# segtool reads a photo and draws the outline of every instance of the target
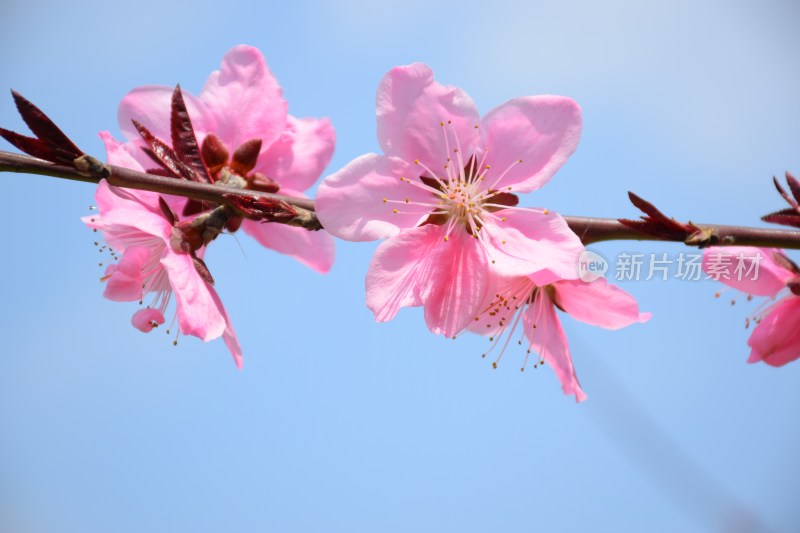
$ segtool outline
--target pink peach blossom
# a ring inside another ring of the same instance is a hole
[[[115,259],[120,254],[118,262],[108,266],[102,279],[106,284],[104,296],[112,301],[141,301],[148,293],[153,295],[149,305],[134,314],[132,324],[141,331],[148,332],[165,321],[164,316],[174,294],[176,302],[176,312],[180,332],[208,341],[222,336],[237,365],[242,366],[242,353],[229,318],[215,289],[198,271],[196,258],[181,249],[176,249],[176,230],[171,221],[166,218],[158,194],[146,191],[133,191],[110,186],[104,180],[98,187],[95,197],[99,213],[82,219],[92,229],[102,231],[105,242],[113,249]]]
[[[429,67],[419,63],[392,69],[381,81],[377,95],[378,139],[385,155],[369,154],[361,156],[323,181],[316,197],[317,214],[327,230],[339,238],[355,241],[386,239],[377,249],[366,277],[367,303],[378,321],[390,321],[402,306],[424,306],[426,322],[431,331],[452,337],[471,321],[485,297],[491,275],[540,275],[540,281],[577,277],[577,258],[583,246],[561,217],[545,209],[518,209],[516,193],[529,192],[543,186],[564,163],[577,146],[581,128],[581,111],[572,99],[556,96],[531,96],[512,99],[480,118],[473,101],[461,89],[437,84]]]
[[[522,370],[526,367],[529,354],[533,352],[538,354],[537,366],[545,362],[553,368],[562,385],[563,392],[568,395],[574,394],[578,403],[586,399],[573,366],[566,337],[555,309],[560,309],[579,321],[609,329],[618,329],[636,322],[646,322],[650,317],[650,313],[640,313],[636,301],[630,294],[600,278],[590,282],[578,280],[561,280],[545,285],[538,285],[530,276],[503,279],[492,291],[494,295],[485,306],[483,312],[476,316],[469,330],[488,336],[493,343],[489,352],[499,348],[500,352],[493,364],[496,368],[520,322],[527,342],[527,348]]]
[[[753,319],[757,324],[748,341],[751,351],[748,363],[762,361],[772,366],[781,366],[800,358],[800,295],[800,268],[784,254],[782,250],[763,248],[735,247],[720,247],[706,249],[703,259],[703,269],[713,278],[750,295],[770,297],[771,304],[757,312]],[[746,325],[752,321],[748,317]]]
[[[327,119],[299,118],[287,114],[287,103],[278,84],[257,48],[241,45],[230,50],[223,58],[220,71],[212,72],[198,97],[182,91],[197,140],[201,145],[208,134],[214,134],[231,153],[248,141],[260,140],[260,147],[254,171],[266,177],[271,185],[279,188],[279,194],[305,198],[304,192],[313,185],[330,160],[335,144],[335,132]],[[165,86],[143,86],[133,90],[122,99],[118,115],[121,131],[129,141],[120,145],[105,131],[102,135],[108,154],[108,162],[137,170],[152,169],[155,165],[143,149],[144,144],[131,120],[136,120],[157,137],[168,142],[171,137],[170,114],[173,89]],[[240,227],[264,246],[292,257],[322,274],[330,270],[334,258],[334,240],[323,231],[313,232],[279,223],[263,223],[245,219]]]

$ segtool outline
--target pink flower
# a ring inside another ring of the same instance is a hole
[[[585,400],[587,395],[582,390],[573,366],[566,338],[556,312],[556,307],[580,321],[609,329],[618,329],[636,322],[645,322],[651,317],[650,313],[640,313],[636,301],[630,294],[600,278],[590,282],[578,280],[562,280],[540,286],[529,277],[515,277],[501,281],[483,312],[474,318],[474,323],[469,327],[471,331],[490,336],[492,343],[491,352],[502,342],[500,353],[493,364],[495,369],[520,322],[527,342],[527,348],[523,370],[532,351],[538,354],[537,366],[546,362],[554,369],[566,395],[574,394],[577,402]],[[517,344],[524,344],[520,338]]]
[[[197,139],[201,145],[213,133],[215,155],[224,154],[223,162],[205,161],[207,167],[221,166],[226,163],[228,154],[236,154],[237,149],[254,151],[257,157],[252,168],[237,169],[238,172],[251,172],[248,186],[295,197],[304,197],[303,192],[312,186],[330,160],[335,142],[334,131],[328,119],[298,118],[287,114],[287,103],[282,96],[282,92],[260,52],[254,47],[241,45],[233,48],[224,56],[220,70],[211,74],[198,97],[182,92]],[[145,86],[134,89],[122,99],[118,115],[121,131],[129,141],[121,145],[107,133],[101,134],[106,145],[109,163],[137,170],[149,169],[156,166],[143,149],[145,145],[131,120],[139,122],[158,138],[168,142],[171,138],[170,123],[172,88],[160,86]],[[321,231],[315,232],[282,224],[244,220],[241,228],[264,246],[290,256],[322,273],[330,270],[334,257],[334,243],[331,236]],[[220,169],[208,168],[213,173]]]
[[[481,118],[473,102],[461,89],[437,84],[429,67],[419,63],[392,69],[381,81],[377,95],[378,138],[385,155],[366,154],[324,180],[319,188],[316,203],[318,216],[326,229],[340,238],[357,241],[389,238],[379,246],[367,274],[367,303],[379,321],[390,321],[401,307],[424,305],[426,321],[432,332],[452,336],[469,324],[484,301],[491,275],[525,275],[538,273],[541,282],[577,276],[576,264],[582,245],[560,216],[545,209],[514,208],[518,200],[515,193],[529,192],[544,185],[576,149],[581,129],[580,109],[572,99],[555,96],[522,97],[508,101]]]
[[[704,253],[703,268],[710,277],[750,295],[769,297],[772,303],[757,312],[754,319],[757,324],[748,341],[751,351],[748,363],[763,361],[772,366],[781,366],[800,357],[800,290],[800,268],[779,249],[739,247],[708,248]],[[751,323],[749,317],[745,324]]]
[[[181,248],[183,236],[167,217],[168,208],[155,193],[116,188],[103,181],[98,187],[95,197],[99,213],[82,218],[88,226],[103,232],[104,241],[113,249],[115,259],[121,253],[118,263],[109,265],[102,280],[107,282],[104,297],[114,301],[141,301],[148,293],[153,295],[151,303],[133,315],[132,324],[145,333],[165,322],[164,317],[173,294],[175,295],[177,316],[180,332],[208,341],[222,336],[238,367],[242,366],[242,353],[228,316],[217,293],[209,282],[210,278],[201,260]]]

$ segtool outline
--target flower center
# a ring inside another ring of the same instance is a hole
[[[210,132],[203,141],[201,149],[201,156],[213,179],[229,186],[271,193],[279,192],[280,186],[276,181],[259,172],[252,172],[257,163],[262,144],[261,139],[256,138],[246,141],[236,148],[231,156],[228,148],[222,140],[214,134]]]
[[[531,323],[526,335],[524,322],[517,344],[523,346],[527,342],[527,347],[524,361],[520,371],[524,371],[536,340],[537,323],[541,320],[546,305],[550,305],[554,292],[551,286],[540,287],[535,285],[530,279],[521,277],[506,285],[501,292],[496,293],[494,298],[484,311],[474,319],[476,327],[472,331],[477,331],[484,328],[491,333],[489,340],[492,344],[488,350],[482,354],[483,358],[497,349],[501,340],[505,339],[497,357],[491,365],[496,368],[515,334],[520,321]],[[542,348],[535,363],[534,368],[544,364],[544,348]],[[529,316],[524,317],[527,312]]]
[[[490,165],[486,163],[489,149],[480,149],[465,160],[461,150],[460,142],[451,121],[440,122],[446,151],[445,163],[440,171],[435,170],[419,159],[414,159],[414,164],[422,168],[422,172],[417,179],[399,178],[404,182],[431,193],[430,201],[392,200],[384,198],[383,203],[403,203],[424,208],[429,214],[419,225],[433,224],[446,226],[445,241],[453,229],[461,227],[474,237],[480,239],[480,232],[488,220],[496,218],[503,220],[493,213],[518,205],[518,197],[511,193],[513,187],[506,187],[501,191],[496,188],[510,169],[522,162],[522,160],[515,161],[500,173],[495,173]],[[395,208],[394,213],[401,213],[399,209]]]

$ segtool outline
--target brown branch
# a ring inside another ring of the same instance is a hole
[[[305,227],[315,229],[319,227],[312,200],[249,190],[245,192],[241,189],[158,176],[111,165],[100,165],[99,169],[80,171],[71,167],[50,163],[25,155],[0,151],[0,172],[12,172],[44,175],[85,182],[98,183],[103,177],[103,168],[111,172],[106,178],[110,184],[121,187],[152,191],[164,194],[178,195],[235,207],[230,198],[238,197],[262,198],[281,201],[307,212]],[[705,224],[694,224],[698,228],[713,238],[714,244],[721,246],[752,246],[800,249],[800,231]],[[645,234],[614,219],[610,219],[576,216],[564,216],[567,223],[585,244],[614,240],[636,240],[680,242],[689,245],[705,245],[709,242],[686,242],[680,237],[670,238]]]
[[[96,160],[87,158],[85,168],[81,170],[68,166],[51,163],[26,155],[0,151],[0,171],[44,175],[83,182],[96,183],[105,178],[111,185],[132,189],[147,190],[163,194],[182,196],[237,207],[231,198],[240,197],[262,198],[284,202],[301,210],[302,223],[294,224],[311,229],[320,229],[314,210],[314,204],[312,200],[256,191],[244,191],[239,188],[230,187],[219,184],[208,184],[159,176],[112,165],[101,164],[92,165]]]
[[[800,249],[800,231],[707,224],[693,224],[705,232],[716,237],[714,246],[742,246],[771,247],[789,249]],[[679,242],[690,246],[703,244],[699,242],[687,243],[682,237],[668,238],[642,233],[614,219],[610,219],[574,216],[564,216],[569,226],[581,239],[584,244],[615,240],[630,240]]]

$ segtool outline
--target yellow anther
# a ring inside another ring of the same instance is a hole
[[[544,209],[543,212],[546,216],[547,215],[549,214],[549,210],[548,209]]]
[[[393,213],[397,214],[398,212],[398,210],[397,209],[393,209]]]
[[[387,203],[388,199],[387,201],[387,198],[383,198],[383,203]]]

